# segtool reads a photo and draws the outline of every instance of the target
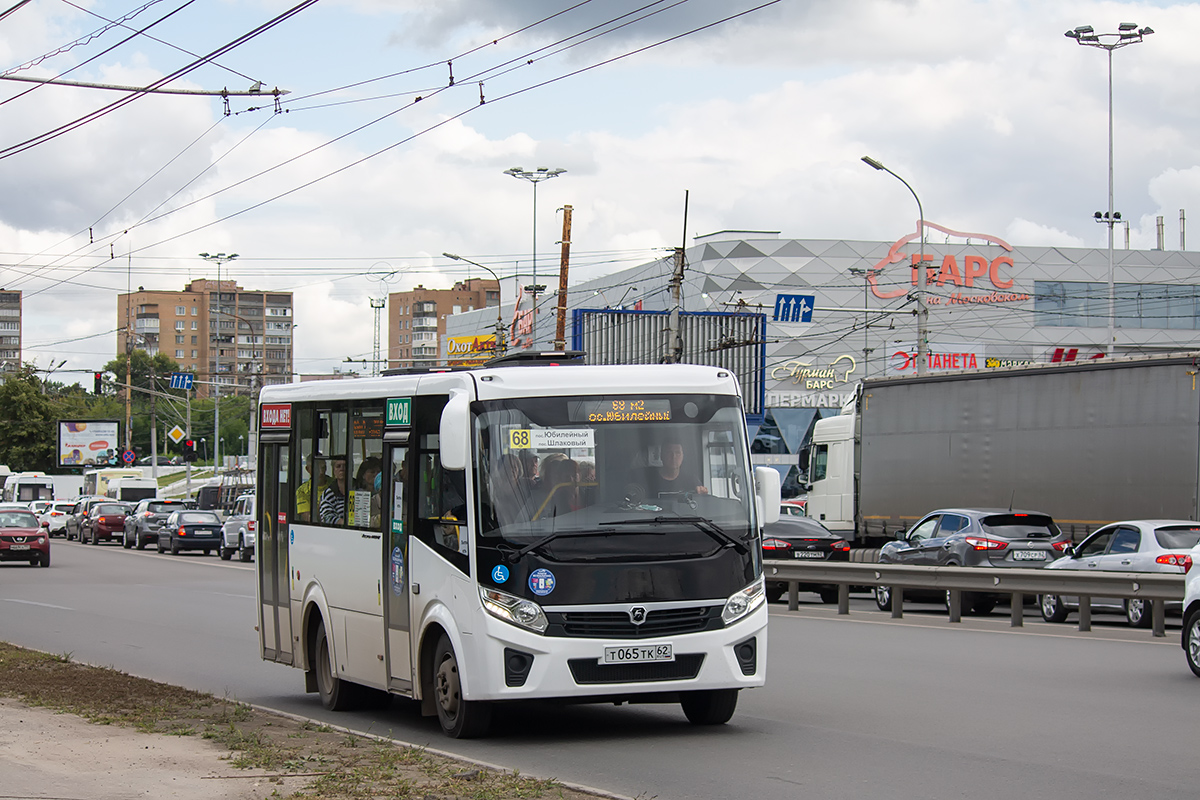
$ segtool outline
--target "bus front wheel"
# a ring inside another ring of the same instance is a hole
[[[486,734],[491,722],[491,706],[485,702],[469,701],[462,697],[460,669],[452,644],[444,633],[439,640],[434,653],[432,676],[432,686],[438,718],[444,733],[453,738],[475,738]]]
[[[701,690],[681,693],[681,706],[689,722],[696,725],[717,725],[726,723],[731,719],[736,709],[738,689],[721,689],[719,690]]]

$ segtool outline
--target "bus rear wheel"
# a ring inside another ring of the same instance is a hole
[[[337,677],[330,645],[324,623],[322,620],[318,625],[315,638],[315,650],[313,663],[316,675],[317,688],[323,705],[326,709],[334,711],[344,711],[356,707],[360,697],[358,690],[362,687]]]
[[[738,696],[738,689],[721,689],[719,690],[701,690],[682,693],[680,701],[683,710],[689,722],[696,725],[717,725],[727,723],[732,717],[736,708]]]
[[[491,706],[484,702],[463,699],[459,665],[452,644],[444,633],[435,647],[431,679],[437,715],[444,733],[453,738],[475,738],[486,734],[491,722]]]

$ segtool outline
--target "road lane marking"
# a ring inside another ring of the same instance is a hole
[[[0,598],[2,601],[44,607],[53,609],[74,611],[74,609],[57,605],[32,601],[9,598]]]

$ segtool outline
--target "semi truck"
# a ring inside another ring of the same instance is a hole
[[[1122,519],[1197,519],[1200,493],[1200,391],[1196,384],[1200,353],[1096,360],[864,380],[840,414],[815,423],[808,461],[807,514],[862,548],[887,542],[931,510],[948,507],[1039,510],[1052,516],[1076,541],[1103,524]]]

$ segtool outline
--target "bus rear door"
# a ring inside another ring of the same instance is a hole
[[[259,530],[256,557],[259,581],[260,619],[260,637],[263,658],[286,664],[294,663],[294,636],[292,623],[288,548],[292,501],[292,494],[289,490],[289,445],[285,442],[264,441],[260,450],[260,477],[258,513]]]

